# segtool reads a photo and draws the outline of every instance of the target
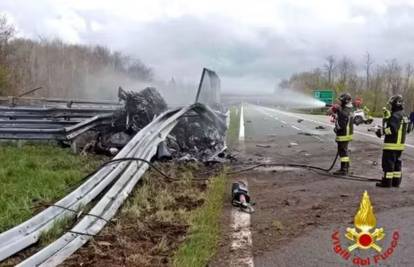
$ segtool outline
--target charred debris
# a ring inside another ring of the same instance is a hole
[[[82,153],[98,153],[110,155],[114,155],[130,141],[132,137],[162,113],[168,110],[167,103],[156,89],[152,87],[148,87],[138,92],[124,90],[120,87],[118,96],[122,106],[114,112],[110,124],[95,128],[81,135],[71,142],[75,151]],[[226,147],[225,142],[225,136],[227,128],[225,124],[226,116],[221,110],[215,110],[216,116],[209,116],[192,111],[187,113],[179,119],[177,124],[167,137],[165,141],[160,144],[157,151],[157,160],[169,160],[214,162],[223,160]]]

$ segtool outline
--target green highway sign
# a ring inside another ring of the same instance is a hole
[[[326,103],[327,104],[333,104],[334,98],[334,92],[331,90],[320,90],[318,89],[313,92],[314,99],[315,98],[321,101]]]

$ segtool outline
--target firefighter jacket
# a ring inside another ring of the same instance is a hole
[[[404,150],[405,146],[405,140],[408,129],[408,125],[409,121],[408,118],[402,110],[392,112],[390,117],[384,119],[384,132],[385,136],[383,150],[395,150],[400,151]]]
[[[351,141],[353,136],[353,112],[351,107],[341,107],[337,112],[337,118],[334,131],[335,131],[336,135],[336,141],[339,142],[344,142]]]

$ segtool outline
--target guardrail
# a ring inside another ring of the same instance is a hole
[[[101,102],[94,102],[94,105],[87,107],[72,107],[70,108],[62,106],[44,107],[16,107],[0,106],[0,139],[15,139],[44,140],[51,139],[63,141],[70,140],[94,127],[111,124],[112,115],[120,107],[109,105],[101,107],[96,104]]]
[[[50,98],[21,97],[7,96],[9,97],[0,97],[0,105],[5,106],[12,106],[10,107],[19,106],[42,106],[46,107],[51,106],[56,107],[54,106],[79,107],[94,107],[98,108],[107,107],[119,107],[122,105],[118,102],[110,101],[100,101],[72,99]]]
[[[115,214],[148,167],[144,162],[120,162],[116,164],[105,166],[90,177],[87,181],[74,191],[64,198],[27,221],[5,232],[0,234],[0,261],[37,242],[42,232],[46,231],[52,227],[54,223],[68,216],[74,216],[73,210],[79,209],[97,197],[104,189],[113,184],[97,203],[71,230],[49,245],[20,264],[20,266],[55,266],[62,262],[101,230]],[[149,160],[155,155],[159,144],[164,141],[167,136],[177,124],[179,119],[190,111],[197,112],[202,118],[210,121],[218,127],[225,127],[225,122],[213,111],[208,107],[202,104],[194,104],[186,107],[167,111],[162,114],[140,131],[133,138],[118,154],[114,159],[118,159],[126,157],[137,157]]]
[[[0,122],[0,139],[14,139],[21,140],[19,139],[34,140],[58,140],[62,141],[71,140],[83,133],[97,126],[108,125],[112,123],[112,114],[104,114],[91,117],[81,121],[76,120],[77,124],[69,123],[67,121],[35,120],[34,123],[29,120],[25,120],[23,124],[17,120],[8,120]],[[66,124],[73,124],[68,126],[62,126]]]

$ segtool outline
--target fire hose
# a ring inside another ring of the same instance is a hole
[[[334,167],[336,163],[339,156],[338,152],[329,168],[326,169],[321,167],[310,165],[305,164],[283,163],[262,163],[251,166],[247,168],[234,171],[230,172],[227,172],[228,175],[231,175],[249,171],[253,170],[260,167],[284,167],[303,168],[313,170],[320,174],[321,174],[337,178],[344,179],[360,181],[377,182],[381,180],[373,178],[367,177],[359,176],[351,174],[343,176],[341,175],[335,175],[329,172],[334,168]]]

